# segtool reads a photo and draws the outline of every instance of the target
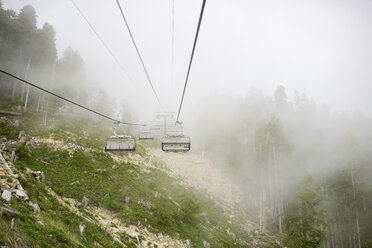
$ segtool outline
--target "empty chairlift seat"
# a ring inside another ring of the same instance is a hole
[[[163,125],[151,125],[149,129],[152,131],[160,131],[162,126]]]
[[[150,132],[141,132],[139,135],[139,140],[154,140],[154,134]]]
[[[136,141],[133,137],[125,135],[115,135],[117,136],[112,136],[106,140],[105,150],[106,152],[115,151],[135,151],[136,149]]]
[[[190,137],[182,134],[174,135],[168,134],[162,138],[162,150],[165,152],[186,152],[190,150],[191,144]]]

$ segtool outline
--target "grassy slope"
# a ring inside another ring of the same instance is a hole
[[[161,232],[191,240],[193,247],[202,247],[203,240],[210,242],[212,247],[249,247],[253,236],[249,236],[242,231],[243,218],[231,219],[225,215],[220,207],[216,207],[214,202],[206,195],[185,189],[172,182],[175,180],[161,170],[155,169],[150,169],[150,173],[142,173],[139,167],[129,162],[118,164],[118,170],[111,169],[114,162],[110,155],[94,149],[90,151],[78,149],[71,153],[64,150],[54,150],[46,146],[31,146],[25,143],[17,148],[18,159],[15,166],[21,171],[25,171],[26,167],[36,170],[43,170],[46,176],[45,184],[62,196],[79,200],[86,196],[90,198],[90,204],[108,209],[118,214],[123,222],[130,224],[140,222],[149,227],[154,232]],[[96,225],[90,224],[58,203],[54,197],[48,194],[43,185],[30,177],[21,182],[30,195],[31,201],[39,204],[41,208],[41,219],[45,222],[44,226],[35,222],[35,215],[29,206],[20,201],[15,200],[12,205],[23,213],[19,223],[20,232],[25,234],[24,240],[31,240],[37,243],[42,247],[92,247],[96,241],[104,247],[115,247],[116,245],[109,236]],[[93,148],[99,148],[103,146],[105,133],[99,133],[89,129],[89,136],[83,134],[84,126],[69,122],[63,123],[51,130],[41,129],[35,120],[27,118],[21,121],[26,132],[36,136],[51,136]],[[1,125],[0,136],[7,136],[14,139],[18,131]],[[239,244],[235,243],[227,233],[228,228],[240,239],[244,241]],[[87,230],[83,237],[79,234],[78,224],[84,222],[87,226]],[[140,201],[151,202],[151,210],[146,209],[138,203]],[[124,233],[121,240],[131,246],[134,245]],[[9,234],[0,231],[0,241],[9,238]],[[40,158],[50,158],[50,163],[42,162]],[[144,160],[149,160],[143,149],[142,154]],[[125,204],[125,197],[131,197],[129,204]],[[154,197],[155,192],[161,192],[159,199]],[[107,169],[103,173],[96,169]],[[93,123],[89,128],[95,128]]]

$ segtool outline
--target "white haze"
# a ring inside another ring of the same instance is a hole
[[[372,2],[367,0],[347,1],[272,1],[216,0],[207,2],[206,9],[189,84],[186,94],[182,119],[186,123],[191,122],[197,109],[196,103],[212,92],[229,92],[236,95],[244,96],[252,86],[263,91],[265,95],[272,95],[277,85],[284,85],[289,97],[293,97],[295,91],[304,92],[318,103],[325,103],[336,111],[360,111],[371,117],[372,73]],[[91,81],[98,81],[113,97],[127,99],[136,110],[137,120],[151,120],[155,111],[160,110],[152,93],[118,9],[115,1],[75,0],[85,14],[133,78],[133,83],[123,74],[69,0],[48,1],[42,0],[3,0],[4,7],[13,9],[17,11],[27,3],[35,7],[38,17],[38,25],[48,22],[55,27],[57,35],[57,46],[60,57],[66,47],[70,46],[79,51],[86,64],[86,74]],[[150,75],[166,110],[176,111],[179,103],[201,4],[201,0],[175,1],[175,45],[174,84],[171,83],[171,26],[172,0],[159,1],[147,0],[128,0],[121,2]]]

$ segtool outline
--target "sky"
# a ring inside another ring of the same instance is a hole
[[[277,86],[283,84],[290,99],[296,91],[305,93],[319,104],[326,104],[334,111],[359,111],[372,117],[372,0],[314,0],[310,1],[296,0],[277,1],[273,0],[209,0],[207,3],[190,77],[185,97],[183,110],[189,118],[198,100],[213,92],[226,92],[243,96],[253,87],[262,90],[266,96],[272,96]],[[121,16],[115,0],[74,0],[125,68],[131,79],[121,71],[83,19],[70,0],[3,0],[4,7],[18,10],[25,5],[30,4],[37,10],[39,28],[47,21],[55,27],[57,35],[56,45],[60,57],[68,46],[79,51],[85,62],[87,77],[91,80],[99,83],[112,95],[119,99],[125,96],[133,106],[140,105],[143,109],[160,110],[158,106]],[[164,108],[173,111],[177,110],[181,96],[201,5],[201,0],[120,0],[147,69]],[[174,62],[172,67],[172,11],[173,1],[175,5],[174,34]]]

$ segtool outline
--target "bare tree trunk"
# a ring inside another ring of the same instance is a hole
[[[359,221],[359,214],[357,209],[356,212],[356,224],[357,234],[357,238],[358,248],[361,248],[361,241],[360,236]]]
[[[26,113],[27,111],[28,102],[30,91],[30,85],[28,85],[27,88],[26,98],[25,101],[24,108],[23,112]]]
[[[16,96],[16,91],[18,83],[18,80],[14,79],[13,81],[12,96],[12,101],[14,101]],[[22,52],[23,48],[21,47],[17,63],[19,64],[16,66],[20,66],[21,62]],[[19,68],[17,71],[17,74],[19,74]]]
[[[25,72],[24,77],[25,80],[27,80],[28,75],[31,61],[31,57],[29,57]],[[27,84],[23,83],[22,88],[21,98],[21,102],[23,102],[24,98],[24,94],[26,86],[26,85]]]
[[[356,226],[357,236],[357,240],[358,248],[361,248],[360,232],[359,223],[359,214],[357,206],[356,209],[355,218]],[[356,194],[354,178],[353,175],[351,167],[350,169],[351,179],[352,183],[354,198],[355,201],[356,199]]]
[[[262,196],[262,228],[261,232],[264,233],[266,233],[266,213],[265,209],[266,195],[265,183],[263,180]]]
[[[39,94],[38,98],[37,111],[39,114],[41,107],[42,103],[41,105],[42,98],[41,100],[41,95]]]
[[[349,248],[353,248],[352,241],[352,239],[350,233],[349,234]]]
[[[48,109],[48,100],[47,98],[44,110],[43,123],[44,126],[48,125],[47,124]]]
[[[335,243],[333,231],[331,228],[332,235],[331,233],[331,240],[332,248],[335,248]]]
[[[46,126],[47,124],[48,108],[48,96],[45,96],[45,93],[43,96],[43,99],[45,99],[44,110],[43,121],[43,125]],[[55,78],[55,74],[56,66],[57,62],[55,61],[53,65],[52,70],[51,80],[53,81]],[[47,89],[47,84],[46,87]]]
[[[12,96],[11,98],[13,102],[15,98],[16,87],[17,89],[17,82],[15,78],[13,81]]]
[[[264,169],[262,163],[260,166],[260,178],[261,188],[260,207],[260,231],[261,233],[265,233],[266,231],[266,220],[265,205],[266,193],[265,189],[264,174]],[[260,153],[262,153],[262,145],[261,143],[259,147]]]

